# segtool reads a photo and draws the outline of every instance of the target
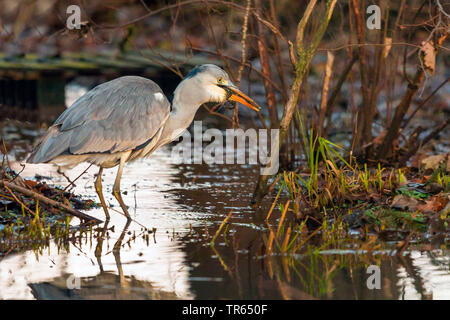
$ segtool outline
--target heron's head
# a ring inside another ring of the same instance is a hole
[[[207,102],[217,102],[236,101],[256,111],[259,111],[260,107],[249,97],[242,92],[233,84],[228,75],[224,70],[217,66],[212,64],[205,64],[192,69],[185,78],[185,80],[195,81],[198,88],[202,90],[206,94]]]

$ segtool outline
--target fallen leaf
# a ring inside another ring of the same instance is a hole
[[[435,213],[440,211],[446,206],[449,201],[447,197],[441,193],[437,195],[430,198],[430,199],[426,200],[425,204],[419,204],[417,207],[418,210],[424,213]]]
[[[439,155],[435,155],[424,158],[421,162],[422,165],[425,166],[425,170],[430,169],[434,170],[438,168],[441,163],[445,161],[446,163],[446,171],[450,171],[450,159],[449,154],[441,154]]]
[[[24,181],[26,185],[27,186],[31,188],[32,188],[36,187],[37,183],[36,181],[30,180],[24,180]]]
[[[395,209],[410,211],[416,211],[418,207],[419,203],[419,201],[413,198],[411,198],[405,195],[400,194],[400,195],[395,196],[392,202],[391,207]]]

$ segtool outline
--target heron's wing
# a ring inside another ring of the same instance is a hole
[[[131,150],[145,143],[155,135],[168,118],[170,111],[170,103],[164,95],[158,85],[151,80],[134,76],[126,76],[104,83],[96,87],[81,97],[58,118],[31,156],[28,162],[47,162],[59,155],[63,154],[112,153]]]

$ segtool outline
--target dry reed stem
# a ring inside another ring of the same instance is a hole
[[[275,236],[273,230],[270,230],[270,232],[268,242],[266,249],[266,255],[270,256],[269,255],[271,254],[273,243]]]
[[[281,216],[278,226],[276,234],[277,239],[278,238],[280,230],[286,215],[288,209],[290,204],[290,200],[288,200],[285,205],[285,207]]]
[[[265,221],[268,221],[278,200],[279,196],[280,196],[281,192],[279,192],[274,200],[270,209],[265,219]]]
[[[227,217],[223,220],[221,224],[213,237],[213,238],[210,243],[212,245],[213,245],[216,239],[219,235],[222,229],[232,215],[233,212],[230,212]]]
[[[290,239],[291,229],[291,227],[289,226],[286,232],[286,234],[282,244],[282,248],[281,249],[282,253],[285,253],[287,251],[287,247]]]

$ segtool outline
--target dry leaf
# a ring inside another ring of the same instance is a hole
[[[446,161],[446,171],[450,171],[450,159],[449,154],[441,154],[439,155],[435,155],[427,157],[423,159],[422,158],[421,164],[425,166],[425,169],[430,169],[434,170],[437,169],[442,162]]]
[[[401,210],[412,211],[412,212],[417,210],[419,203],[419,201],[413,198],[411,198],[405,195],[397,195],[393,200],[391,206],[392,208]]]
[[[392,38],[386,37],[385,40],[385,45],[383,49],[383,56],[385,59],[388,55],[392,46]]]
[[[435,69],[435,62],[437,50],[442,44],[449,34],[447,33],[437,39],[437,42],[433,45],[432,41],[422,42],[422,47],[421,47],[419,56],[421,57],[424,67],[424,68],[430,72],[432,75]]]
[[[426,43],[422,42],[422,46],[420,50],[424,67],[425,69],[429,71],[430,74],[433,74],[435,69],[435,61],[436,51],[434,47],[431,43],[430,41],[426,42]]]
[[[36,187],[37,183],[36,181],[30,180],[24,180],[26,186],[30,187],[31,188],[32,188]]]
[[[446,206],[449,201],[447,197],[443,196],[443,194],[439,194],[427,200],[425,204],[421,204],[417,207],[419,211],[423,212],[424,213],[428,212],[435,213],[440,211]]]

